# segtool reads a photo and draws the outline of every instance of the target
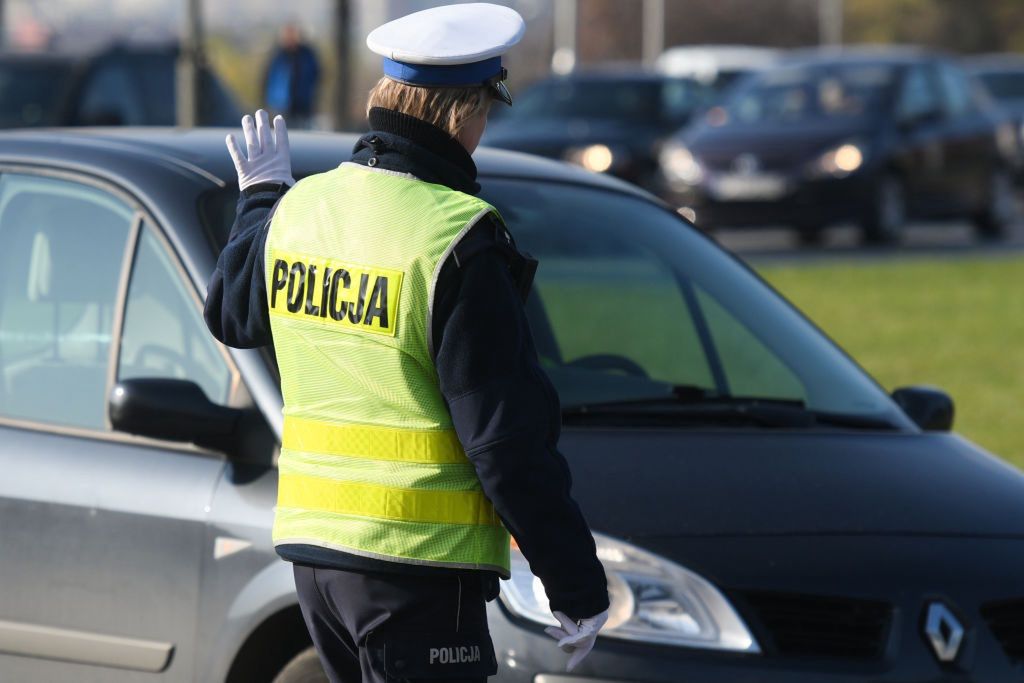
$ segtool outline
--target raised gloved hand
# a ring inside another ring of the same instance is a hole
[[[243,154],[233,134],[227,134],[226,145],[236,168],[240,190],[261,183],[284,183],[290,186],[296,183],[291,172],[290,151],[286,123],[282,116],[275,116],[273,130],[271,130],[268,113],[261,109],[256,112],[255,126],[252,115],[245,115],[241,121],[248,154]]]
[[[553,611],[553,614],[563,627],[548,626],[545,630],[547,634],[558,641],[558,647],[564,651],[571,654],[566,667],[566,671],[572,671],[589,653],[592,649],[599,631],[605,624],[609,615],[607,610],[593,617],[583,619],[577,624],[565,614],[559,611]]]

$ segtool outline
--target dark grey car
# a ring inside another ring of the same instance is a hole
[[[561,396],[566,426],[560,443],[575,477],[574,492],[595,530],[613,601],[608,628],[573,678],[562,673],[566,658],[541,631],[550,618],[543,592],[519,552],[513,552],[513,576],[488,610],[503,682],[520,683],[591,681],[1007,681],[1020,676],[1024,645],[1024,476],[952,433],[952,403],[936,390],[906,389],[889,396],[820,332],[748,269],[666,208],[621,182],[520,155],[483,150],[477,155],[485,197],[497,204],[522,245],[542,261],[527,310],[539,353]],[[275,557],[270,538],[282,404],[270,353],[224,349],[211,339],[200,316],[204,287],[230,226],[237,190],[221,131],[125,131],[7,133],[0,142],[0,682],[232,681],[294,683],[316,663],[296,603],[290,566]],[[308,134],[292,139],[296,176],[326,170],[348,156],[352,137]]]

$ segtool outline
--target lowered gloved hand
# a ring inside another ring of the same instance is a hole
[[[246,114],[241,121],[247,148],[247,155],[242,153],[233,134],[227,134],[226,144],[235,166],[238,177],[240,190],[261,183],[284,183],[290,186],[296,183],[291,172],[290,151],[286,123],[282,116],[275,116],[273,131],[271,129],[267,112],[261,109],[256,112],[255,127],[252,116]]]
[[[583,619],[577,624],[565,614],[555,610],[553,614],[561,624],[562,628],[550,626],[544,630],[547,634],[558,641],[559,648],[571,655],[566,667],[566,671],[572,671],[589,653],[593,647],[598,633],[608,619],[609,613],[605,611],[593,617]]]

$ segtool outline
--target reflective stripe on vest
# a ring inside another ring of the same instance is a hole
[[[273,536],[275,544],[309,544],[397,562],[466,568],[487,568],[509,575],[509,539],[455,433],[437,379],[430,347],[432,290],[443,261],[470,227],[495,209],[478,198],[401,175],[343,163],[338,169],[301,180],[278,204],[267,239],[265,269],[274,345],[280,370],[285,413]]]
[[[285,416],[282,447],[289,449],[375,459],[427,463],[468,463],[454,430],[419,430],[399,429],[349,424],[345,425],[331,424],[289,416]]]

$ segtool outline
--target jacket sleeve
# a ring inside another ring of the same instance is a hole
[[[226,345],[237,348],[253,348],[272,344],[266,293],[264,251],[267,232],[277,203],[287,190],[284,185],[263,184],[249,188],[241,193],[227,244],[219,256],[216,268],[209,281],[204,316],[207,325],[214,337]]]
[[[434,337],[437,351],[435,361],[442,392],[448,404],[457,434],[476,470],[484,491],[546,589],[552,610],[560,610],[574,619],[592,617],[609,606],[605,572],[597,557],[594,541],[587,523],[570,492],[570,470],[556,446],[560,428],[560,408],[555,390],[539,365],[521,299],[504,255],[493,248],[480,251],[447,278],[443,271],[435,297]]]

